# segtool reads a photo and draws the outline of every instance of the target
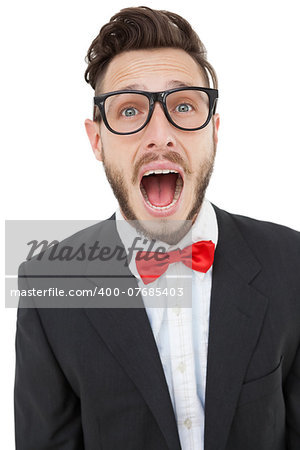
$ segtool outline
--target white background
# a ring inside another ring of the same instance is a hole
[[[6,2],[1,12],[1,159],[6,161],[1,165],[2,219],[105,219],[113,213],[117,205],[108,185],[101,165],[94,157],[83,127],[84,119],[92,115],[92,89],[83,79],[86,64],[84,58],[90,44],[103,24],[122,7],[140,5],[124,1],[65,0],[46,2],[30,0],[25,1]],[[299,17],[297,1],[255,0],[243,2],[237,0],[189,1],[161,0],[143,3],[157,9],[167,9],[182,15],[190,22],[208,49],[208,58],[218,72],[220,96],[218,111],[222,115],[215,169],[206,197],[218,206],[228,211],[283,224],[300,230],[299,195],[300,190],[299,169],[299,85],[300,75],[299,52]],[[1,308],[1,358],[4,363],[1,370],[1,448],[14,449],[13,422],[14,343],[16,310]],[[4,277],[3,258],[1,270]]]

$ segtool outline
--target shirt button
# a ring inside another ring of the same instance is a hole
[[[179,307],[176,307],[172,308],[173,313],[177,315],[178,317],[181,311],[181,308]]]
[[[182,361],[178,366],[178,370],[182,373],[184,372],[186,368],[186,364]]]
[[[192,421],[188,418],[184,421],[184,425],[185,425],[187,429],[190,429],[192,425]]]

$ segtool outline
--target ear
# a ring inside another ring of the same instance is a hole
[[[214,114],[212,120],[213,118],[214,124],[214,141],[216,145],[218,142],[218,133],[220,122],[220,117],[218,113]]]
[[[100,161],[103,161],[102,154],[102,148],[100,136],[100,130],[99,123],[93,121],[89,119],[86,119],[84,123],[86,131],[87,134],[96,159]]]

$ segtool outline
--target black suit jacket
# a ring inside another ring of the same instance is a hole
[[[18,310],[16,346],[15,408],[16,442],[18,450],[101,450],[180,450],[180,443],[174,414],[158,351],[141,297],[126,297],[127,305],[132,301],[133,308],[111,307],[112,297],[93,298],[82,308],[75,296],[70,301],[76,308],[22,308]],[[282,226],[227,213],[213,205],[217,215],[219,236],[213,268],[209,333],[205,418],[205,450],[300,450],[300,233]],[[73,286],[90,289],[101,286],[115,287],[117,275],[123,286],[136,287],[137,283],[125,264],[113,258],[107,261],[75,261],[71,273],[68,265],[62,261],[51,266],[35,258],[20,267],[20,288],[43,287],[56,275],[55,282],[64,287]],[[89,243],[96,240],[107,245],[123,247],[116,230],[114,216],[110,219],[80,232],[60,244],[73,246],[79,242]],[[20,300],[23,306],[36,306],[36,301],[27,297]],[[56,306],[62,300],[48,297]],[[101,308],[95,302],[104,302]]]

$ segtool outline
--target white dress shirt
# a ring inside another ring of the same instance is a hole
[[[145,307],[160,356],[166,379],[177,423],[182,450],[204,450],[204,421],[206,377],[210,300],[212,279],[212,266],[206,274],[190,269],[181,262],[170,264],[166,272],[153,282],[145,285],[137,270],[135,262],[136,250],[129,262],[129,268],[133,275],[137,278]],[[198,216],[188,233],[177,245],[171,246],[157,240],[150,251],[154,251],[159,247],[163,247],[167,251],[185,247],[200,240],[212,240],[217,246],[218,232],[216,214],[210,202],[205,198]],[[136,246],[148,250],[151,241],[138,233],[132,225],[123,218],[119,208],[116,212],[116,223],[118,232],[127,253],[137,235],[141,237]],[[155,295],[158,291],[164,295]]]

